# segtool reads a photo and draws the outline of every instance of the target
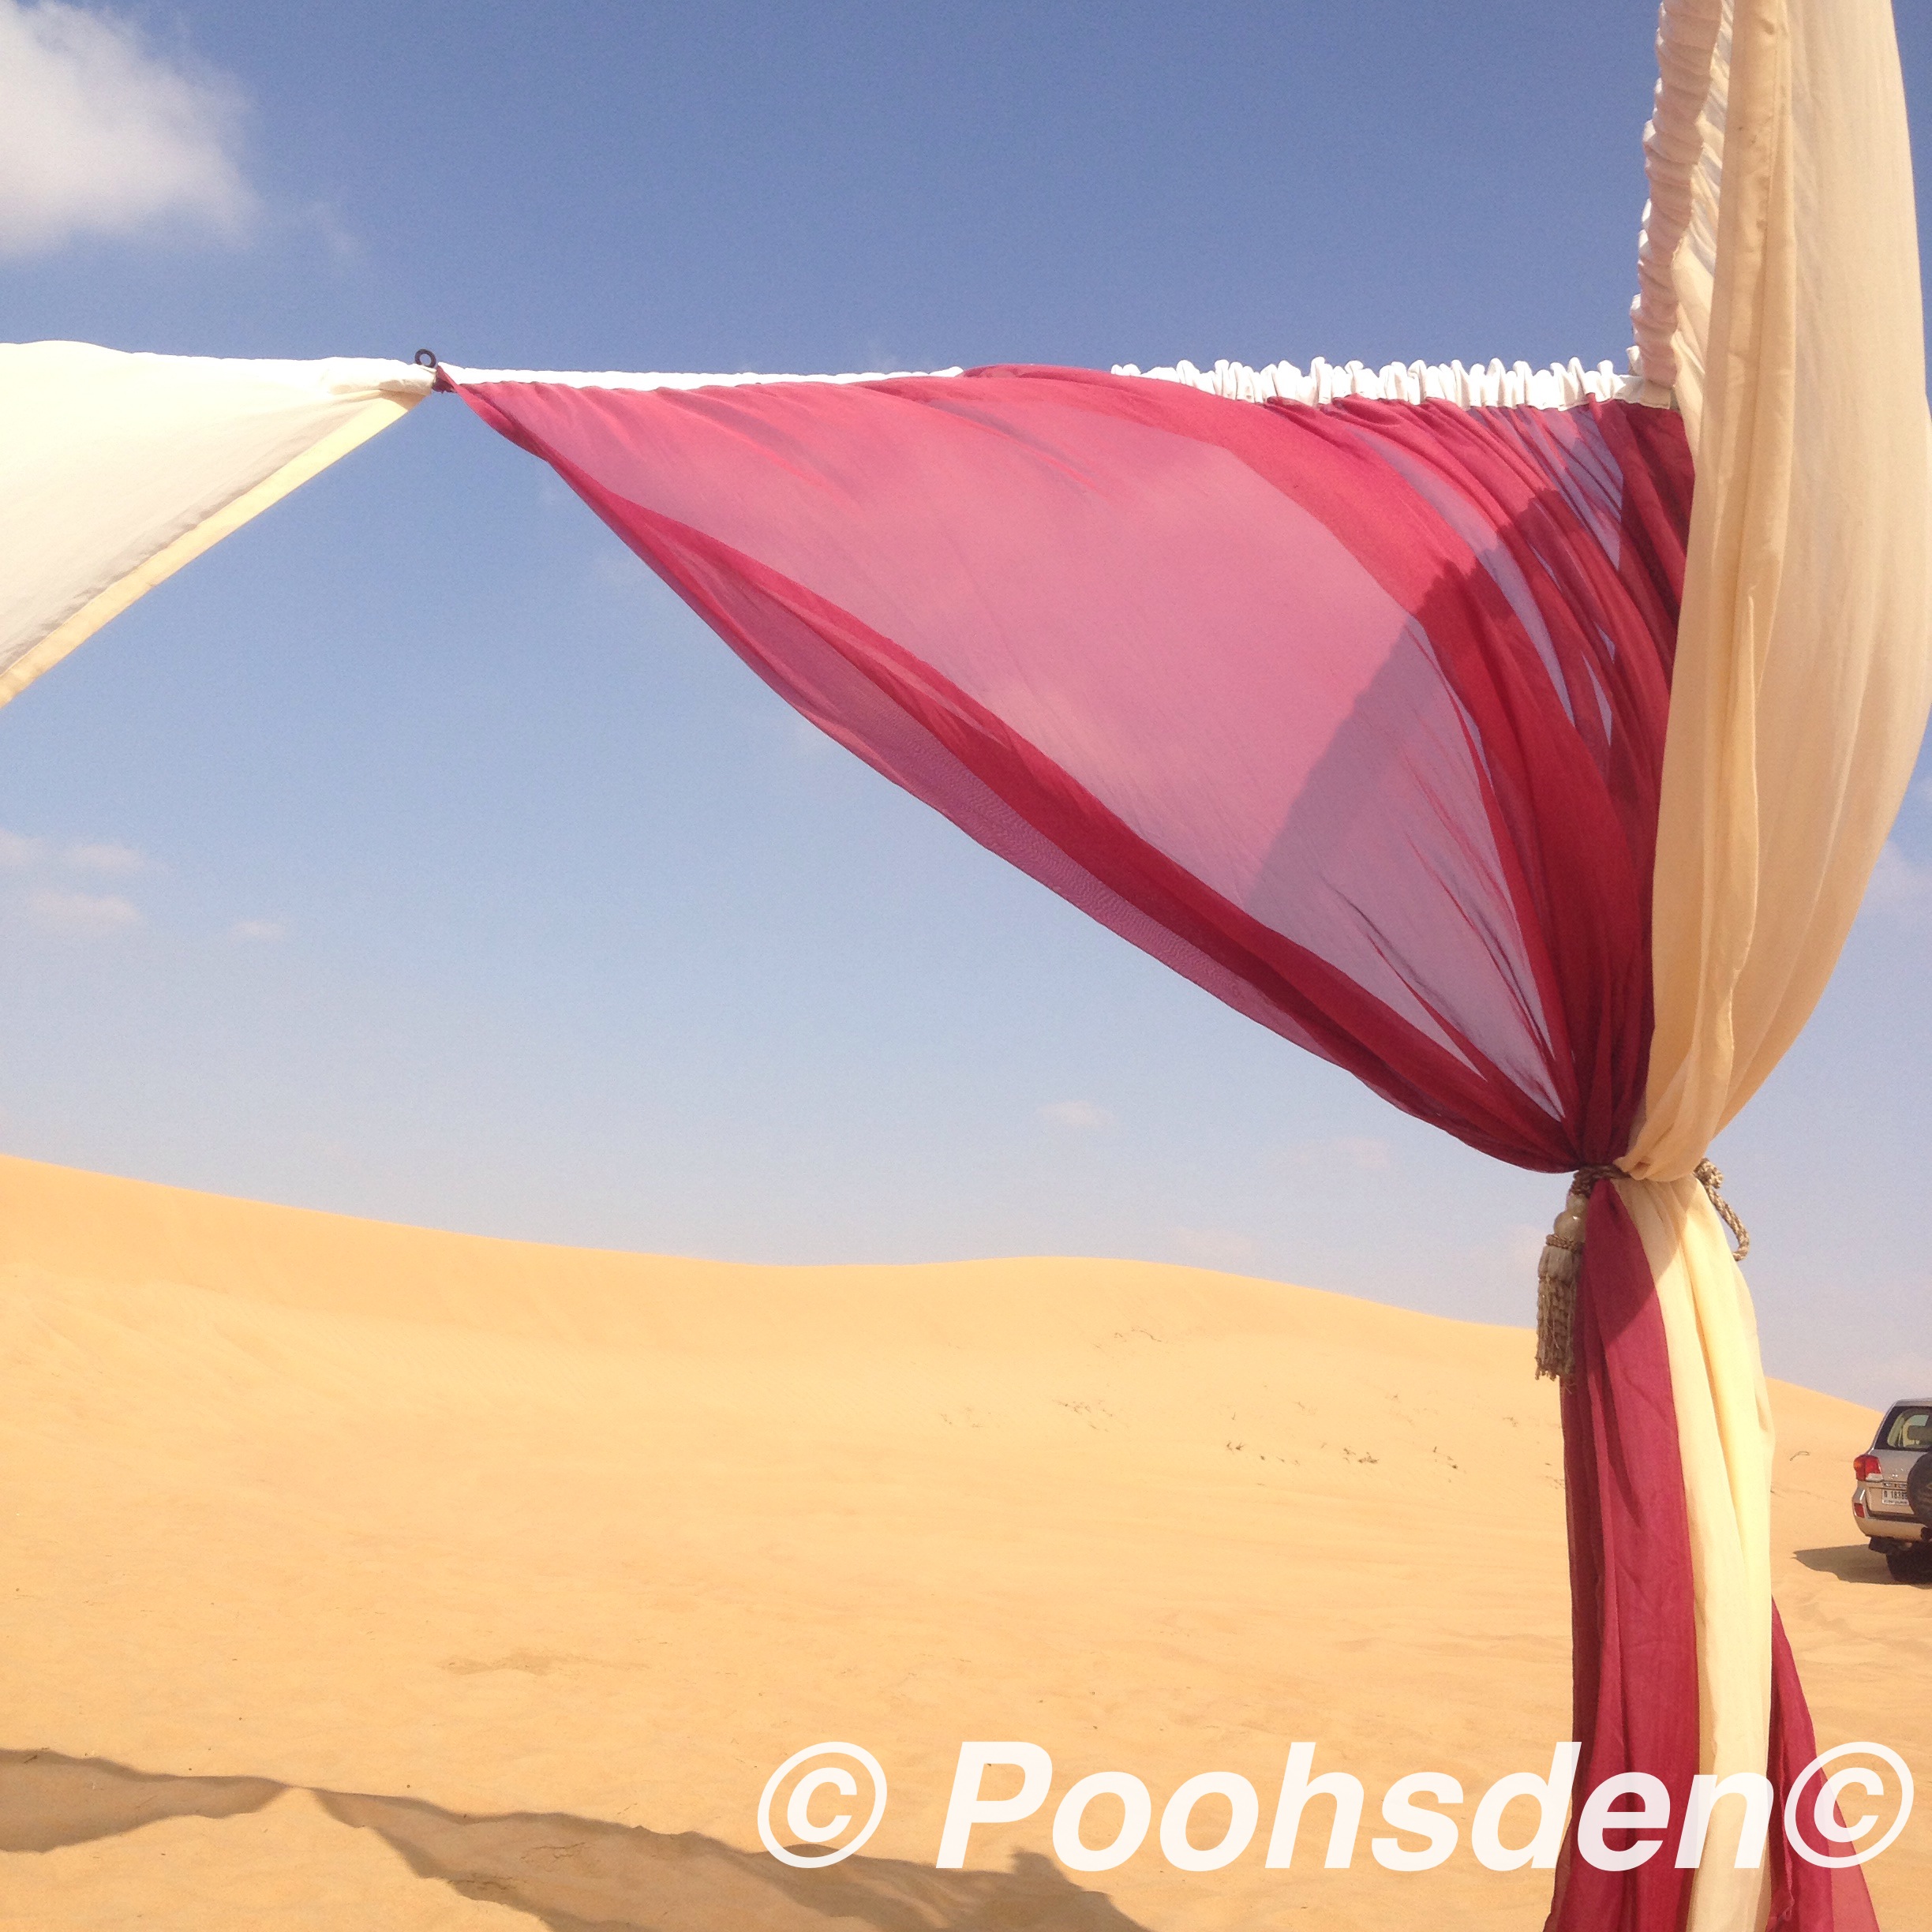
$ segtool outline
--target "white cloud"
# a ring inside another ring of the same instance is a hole
[[[1379,1138],[1361,1136],[1341,1136],[1331,1144],[1336,1155],[1346,1163],[1364,1171],[1384,1171],[1391,1166],[1391,1151],[1388,1142]]]
[[[0,870],[27,870],[39,863],[47,852],[45,841],[0,828]]]
[[[1114,1116],[1094,1103],[1080,1099],[1044,1104],[1037,1110],[1039,1118],[1050,1125],[1073,1132],[1095,1132],[1114,1125]]]
[[[0,256],[43,253],[84,235],[131,235],[171,222],[231,236],[242,227],[255,204],[233,152],[241,96],[226,77],[190,71],[151,46],[134,22],[58,0],[0,0]]]
[[[79,870],[105,874],[125,874],[145,870],[148,861],[137,849],[118,842],[102,841],[77,844],[66,848],[61,856],[68,865]]]
[[[317,233],[334,259],[340,264],[358,260],[363,253],[361,240],[331,204],[319,201],[310,204],[305,212],[306,223]]]
[[[1327,1140],[1301,1143],[1286,1150],[1288,1166],[1300,1170],[1332,1168],[1339,1164],[1365,1172],[1385,1172],[1391,1166],[1391,1151],[1389,1142],[1377,1137],[1345,1136]]]
[[[28,895],[24,908],[30,923],[41,932],[62,938],[92,938],[109,936],[140,924],[142,915],[129,900],[118,895],[80,893],[49,888],[37,890]]]
[[[1252,1260],[1258,1252],[1258,1243],[1249,1237],[1228,1230],[1175,1227],[1171,1237],[1175,1248],[1194,1260],[1219,1267],[1230,1267]]]
[[[245,942],[262,943],[278,942],[287,937],[288,929],[285,923],[276,920],[247,917],[236,921],[229,930],[229,936],[234,940]]]
[[[150,870],[150,862],[139,849],[116,841],[76,841],[58,846],[47,837],[24,835],[0,828],[0,870],[22,871],[64,867],[75,871],[99,874],[125,875]]]

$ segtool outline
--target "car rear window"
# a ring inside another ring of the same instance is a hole
[[[1882,1435],[1883,1447],[1894,1450],[1932,1449],[1932,1407],[1923,1405],[1908,1405],[1894,1410],[1888,1420]]]

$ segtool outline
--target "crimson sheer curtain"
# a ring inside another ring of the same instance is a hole
[[[1615,1162],[1631,1143],[1650,1041],[1650,896],[1660,778],[1692,481],[1683,424],[1672,411],[1600,401],[1563,410],[1350,399],[1324,406],[1239,402],[1159,380],[1013,366],[950,376],[672,387],[443,374],[483,420],[550,465],[775,691],[841,743],[1035,878],[1265,1027],[1354,1073],[1391,1102],[1499,1159],[1548,1172]],[[1626,1769],[1662,1777],[1679,1817],[1698,1762],[1698,1673],[1683,1491],[1663,1329],[1642,1246],[1612,1189],[1599,1189],[1584,1260],[1574,1372],[1564,1387],[1581,1791]],[[1623,1874],[1577,1860],[1571,1843],[1559,1867],[1552,1927],[1652,1932],[1683,1923],[1689,1878],[1663,1855]],[[1786,1717],[1807,1727],[1794,1672],[1779,1679]]]

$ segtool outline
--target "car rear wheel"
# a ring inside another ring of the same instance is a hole
[[[1932,1581],[1932,1544],[1920,1543],[1886,1552],[1885,1559],[1889,1574],[1894,1581],[1912,1582]]]
[[[1919,1522],[1932,1528],[1932,1451],[1920,1457],[1907,1474],[1904,1486],[1907,1500]]]

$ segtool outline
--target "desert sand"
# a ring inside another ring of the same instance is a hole
[[[12,1931],[551,1928],[558,1932],[912,1932],[942,1927],[1110,1932],[1541,1926],[1548,1875],[1486,1872],[1463,1846],[1433,1872],[1391,1874],[1368,1854],[1380,1792],[1399,1774],[1443,1770],[1474,1795],[1505,1772],[1543,1768],[1567,1731],[1569,1631],[1555,1395],[1532,1379],[1529,1335],[1198,1269],[1068,1259],[895,1267],[762,1267],[565,1249],[395,1227],[0,1159],[0,1926]],[[1891,1584],[1851,1529],[1848,1465],[1872,1418],[1848,1402],[1778,1386],[1777,1588],[1824,1742],[1877,1737],[1932,1770],[1932,1593]],[[1050,1861],[1050,1813],[1074,1779],[1112,1769],[1142,1777],[1156,1803],[1193,1773],[1237,1770],[1262,1793],[1260,1835],[1225,1870],[1175,1870],[1153,1839],[1116,1870],[1071,1874]],[[886,1766],[892,1795],[877,1837],[832,1870],[792,1872],[760,1849],[754,1813],[767,1775],[794,1750],[834,1739],[865,1744]],[[964,1872],[933,1869],[959,1743],[1024,1739],[1051,1753],[1054,1796],[1030,1821],[975,1830]],[[1365,1782],[1372,1810],[1350,1870],[1322,1869],[1326,1807],[1314,1807],[1293,1869],[1266,1870],[1263,1843],[1289,1741]],[[1932,1805],[1870,1872],[1890,1932],[1932,1928]]]

